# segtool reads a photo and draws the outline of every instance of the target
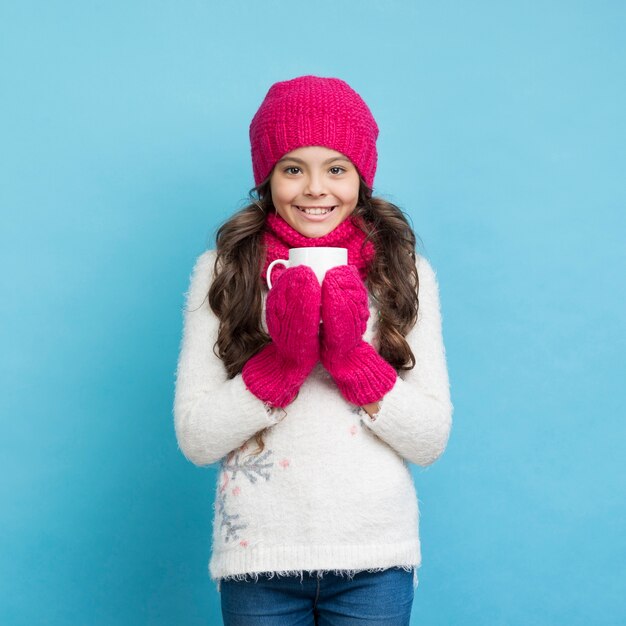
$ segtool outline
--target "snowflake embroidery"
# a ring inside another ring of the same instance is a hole
[[[271,459],[274,451],[268,450],[260,456],[243,457],[245,446],[221,462],[221,477],[222,483],[219,487],[215,506],[217,515],[220,519],[219,528],[223,535],[225,543],[239,540],[239,546],[248,547],[248,541],[240,538],[239,531],[248,527],[247,523],[240,519],[240,514],[229,513],[227,497],[230,493],[235,496],[240,496],[241,490],[239,485],[229,491],[227,488],[231,480],[235,480],[240,472],[253,486],[261,477],[267,481],[271,478],[270,469],[275,465]]]
[[[273,454],[272,450],[268,450],[260,456],[247,457],[244,461],[241,457],[241,453],[236,453],[232,461],[223,463],[223,470],[232,472],[231,477],[232,480],[236,479],[238,473],[241,472],[252,484],[256,483],[258,478],[261,477],[267,481],[270,477],[269,469],[274,465],[272,461],[268,462],[269,457]]]
[[[226,510],[226,498],[224,493],[220,493],[217,497],[216,504],[216,509],[218,514],[221,518],[220,526],[220,530],[226,529],[226,533],[224,539],[227,544],[229,541],[239,539],[238,531],[247,528],[248,524],[237,524],[236,521],[240,518],[240,514],[229,514]]]

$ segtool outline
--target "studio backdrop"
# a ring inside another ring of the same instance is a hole
[[[304,74],[342,77],[366,99],[381,128],[375,193],[404,209],[438,277],[454,414],[448,449],[431,468],[410,467],[419,497],[423,560],[413,610],[414,625],[605,626],[623,623],[626,607],[624,362],[625,66],[625,6],[622,2],[369,1],[297,3],[208,1],[54,2],[9,0],[0,7],[0,256],[1,265],[0,623],[12,626],[220,624],[219,595],[208,574],[216,469],[195,467],[177,449],[172,414],[175,369],[181,337],[184,297],[196,256],[215,245],[215,229],[246,202],[253,183],[247,125],[272,83]]]

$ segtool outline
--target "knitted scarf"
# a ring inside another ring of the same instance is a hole
[[[270,213],[267,218],[262,240],[266,251],[266,255],[261,272],[264,283],[266,284],[266,273],[270,263],[277,259],[289,259],[289,248],[302,247],[337,247],[346,248],[348,252],[348,264],[356,266],[361,276],[365,281],[371,261],[375,258],[375,247],[371,240],[363,246],[366,235],[357,225],[357,221],[363,218],[349,217],[339,224],[333,231],[319,238],[308,238],[297,231],[276,213]],[[272,279],[276,272],[284,271],[284,266],[278,265],[272,271]]]

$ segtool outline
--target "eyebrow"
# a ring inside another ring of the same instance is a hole
[[[284,157],[276,163],[280,163],[286,161],[292,161],[304,164],[307,163],[303,160],[295,157]],[[323,162],[323,164],[328,164],[334,161],[340,160],[350,162],[350,160],[346,157],[341,156],[339,157],[333,157],[328,159]]]

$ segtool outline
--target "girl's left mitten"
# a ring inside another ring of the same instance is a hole
[[[266,319],[268,331],[272,341],[246,362],[242,371],[242,376],[247,388],[260,399],[272,406],[285,407],[294,400],[301,386],[319,360],[319,334],[321,299],[321,288],[313,271],[307,266],[302,265],[284,270],[275,281],[266,298]]]
[[[362,338],[365,332],[369,313],[367,289],[355,266],[344,265],[329,269],[322,284],[322,299],[321,362],[334,379],[342,395],[350,402],[360,406],[379,401],[395,384],[397,377],[396,370],[378,353],[374,347]]]

